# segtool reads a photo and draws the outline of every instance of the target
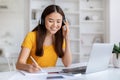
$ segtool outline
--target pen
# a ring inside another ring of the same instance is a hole
[[[39,67],[42,72],[43,72],[42,68],[41,68],[32,56],[30,56],[30,57],[35,64]]]

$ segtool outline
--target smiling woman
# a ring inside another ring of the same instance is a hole
[[[71,56],[70,46],[69,35],[69,25],[68,21],[64,22],[65,17],[64,13],[61,8],[57,5],[50,5],[46,7],[41,16],[41,23],[37,25],[35,29],[34,29],[26,35],[26,36],[21,46],[23,46],[22,47],[19,58],[18,59],[16,66],[17,69],[22,70],[29,72],[36,72],[40,70],[39,66],[40,67],[54,67],[56,64],[58,57],[61,58],[64,65],[64,66],[68,66],[70,65],[72,61]],[[34,64],[30,58],[30,56],[32,56],[38,64],[39,65]],[[66,26],[66,30],[63,29],[64,26]]]

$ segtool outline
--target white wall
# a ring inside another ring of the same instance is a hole
[[[20,46],[24,36],[24,32],[25,34],[24,30],[25,26],[24,28],[24,0],[13,0],[11,1],[12,0],[6,2],[6,3],[8,7],[8,9],[0,9],[0,48],[4,47],[8,52],[19,52]],[[1,2],[0,4],[2,4]]]
[[[14,49],[11,50],[16,51],[18,51],[20,48],[20,46],[25,34],[29,29],[29,25],[27,21],[29,19],[25,19],[26,17],[28,18],[28,15],[27,15],[29,11],[28,4],[26,4],[30,1],[28,0],[12,0],[12,2],[7,4],[9,5],[8,7],[9,9],[5,11],[2,11],[0,8],[0,46],[3,43],[2,40],[5,41],[3,40],[8,40],[8,42],[12,42],[10,43],[15,44]],[[120,28],[120,0],[109,0],[108,6],[109,5],[108,9],[109,13],[109,22],[108,20],[109,24],[110,30],[108,30],[109,32],[108,36],[106,37],[108,37],[108,41],[111,42],[119,42],[120,40],[120,30],[119,32]],[[9,33],[13,36],[8,39],[1,37],[7,34],[8,33]],[[24,3],[25,2],[27,3]]]
[[[110,19],[110,23],[109,21],[110,25],[110,40],[109,38],[110,42],[116,42],[114,43],[119,42],[120,42],[120,0],[110,0],[109,8],[110,10],[110,15],[109,13]]]

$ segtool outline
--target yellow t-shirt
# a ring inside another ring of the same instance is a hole
[[[35,31],[33,32],[29,32],[26,36],[22,44],[22,47],[29,48],[30,50],[30,54],[28,58],[26,63],[30,64],[33,63],[31,59],[30,60],[30,56],[31,56],[36,60],[39,65],[39,66],[44,67],[54,67],[56,64],[58,57],[54,49],[53,45],[45,46],[43,46],[44,54],[44,55],[40,57],[35,55],[36,45],[36,32]],[[65,47],[65,43],[64,42],[63,47]]]

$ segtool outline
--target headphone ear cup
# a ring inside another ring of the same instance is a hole
[[[66,20],[65,21],[65,16],[63,17],[62,26],[65,25],[64,23]]]
[[[43,19],[41,17],[41,25],[45,25],[45,23]]]
[[[63,21],[66,21],[65,16],[63,17]]]

